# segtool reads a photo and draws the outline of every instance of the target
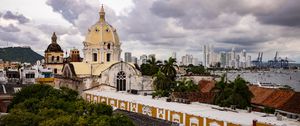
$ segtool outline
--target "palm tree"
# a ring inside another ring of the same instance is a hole
[[[177,83],[174,89],[175,92],[194,92],[198,91],[198,87],[193,81],[189,79],[183,78],[182,80],[178,81],[175,82]]]
[[[165,72],[165,75],[169,78],[174,81],[177,73],[175,67],[179,68],[178,67],[176,64],[176,60],[174,58],[170,57],[167,61],[164,61],[164,63],[161,69],[164,74]]]
[[[246,108],[246,107],[251,105],[251,99],[253,96],[252,92],[250,91],[248,85],[247,87],[247,82],[242,78],[239,76],[237,76],[237,77],[231,85],[231,89],[229,93],[230,94],[227,99],[225,103],[227,104],[234,105],[235,105],[239,108]]]
[[[214,98],[213,103],[217,105],[221,105],[222,101],[226,99],[225,92],[225,90],[227,86],[227,82],[225,80],[225,76],[224,74],[221,78],[222,79],[215,84],[215,87],[212,88],[210,92],[213,92],[215,94]]]
[[[239,76],[232,82],[227,83],[224,78],[226,77],[223,75],[220,81],[216,83],[215,87],[210,91],[215,93],[214,102],[214,104],[222,106],[226,106],[228,107],[231,105],[235,105],[239,108],[246,108],[246,107],[251,105],[251,99],[253,96],[252,92],[249,89],[245,80]]]
[[[156,74],[153,75],[154,80],[153,82],[155,90],[165,90],[167,89],[167,85],[169,82],[168,83],[168,78],[166,77],[164,73],[159,70]]]
[[[148,62],[146,63],[150,65],[150,69],[149,73],[150,71],[149,75],[155,75],[153,74],[157,73],[158,69],[159,69],[159,65],[161,62],[162,61],[157,61],[155,57],[151,57],[151,59],[149,59],[145,62]]]

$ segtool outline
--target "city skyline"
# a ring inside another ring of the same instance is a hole
[[[59,39],[58,41],[64,49],[71,49],[74,47],[82,51],[83,46],[82,41],[87,30],[86,26],[90,24],[92,20],[87,17],[97,18],[96,12],[102,3],[107,7],[108,19],[112,24],[118,28],[122,44],[123,52],[132,51],[133,55],[151,54],[155,53],[158,59],[166,59],[175,51],[179,57],[186,54],[191,54],[199,59],[203,59],[202,45],[213,44],[217,52],[224,50],[229,50],[234,46],[237,50],[242,49],[247,50],[248,54],[255,58],[258,52],[264,52],[264,56],[265,60],[272,59],[277,51],[284,57],[288,57],[298,62],[300,61],[300,52],[298,51],[299,39],[299,19],[296,14],[299,12],[298,5],[298,1],[292,0],[288,2],[280,0],[275,2],[270,0],[264,1],[253,0],[251,1],[235,1],[227,2],[232,5],[230,9],[222,9],[222,6],[227,5],[223,2],[216,2],[200,1],[189,0],[184,7],[180,1],[144,1],[126,0],[121,2],[116,0],[108,1],[100,1],[96,0],[90,1],[56,1],[52,0],[32,1],[23,1],[16,5],[17,0],[4,0],[0,6],[0,46],[30,46],[39,53],[43,54],[43,49],[50,42],[49,38],[53,32],[57,32]],[[148,18],[140,20],[136,20],[142,16]],[[155,27],[150,25],[155,23]],[[191,10],[197,10],[192,13]],[[210,8],[203,6],[208,5]],[[173,5],[171,7],[165,5]],[[146,20],[151,19],[152,21]]]

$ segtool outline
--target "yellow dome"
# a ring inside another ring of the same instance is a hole
[[[92,25],[88,30],[88,32],[86,36],[86,38],[84,42],[85,46],[95,46],[100,45],[100,46],[105,44],[106,43],[111,43],[117,46],[120,45],[119,38],[115,28],[110,25],[110,24],[105,21],[105,13],[102,5],[100,12],[99,11],[100,19],[100,20],[95,23],[97,24]]]

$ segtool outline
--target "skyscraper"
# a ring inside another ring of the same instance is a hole
[[[125,62],[132,62],[132,57],[131,52],[125,52],[124,58],[125,60]]]
[[[177,57],[176,52],[173,52],[172,54],[172,58],[176,59],[177,61]]]
[[[149,54],[148,57],[148,59],[151,59],[152,57],[155,58],[155,54]]]
[[[138,61],[137,57],[133,56],[132,57],[132,63],[137,64],[138,62]]]
[[[223,51],[221,52],[220,53],[220,59],[221,67],[225,68],[226,66],[226,61],[227,59],[226,58],[227,56],[225,52]]]
[[[140,56],[140,61],[139,65],[144,64],[148,63],[147,62],[147,55],[144,54]]]

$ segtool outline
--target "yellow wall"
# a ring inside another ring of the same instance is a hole
[[[215,122],[221,126],[223,126],[224,122],[222,121],[220,121],[213,119],[206,118],[206,125],[209,126],[209,124]]]
[[[175,117],[176,114],[180,116],[179,117],[178,119],[180,120],[177,120],[181,123],[183,123],[183,113],[180,112],[170,111],[170,121],[175,122],[176,122],[177,118],[176,120]]]
[[[152,114],[152,117],[157,118],[158,115],[157,114],[159,110],[159,109],[163,109],[164,111],[165,120],[174,121],[174,114],[177,114],[179,117],[179,121],[182,125],[183,124],[185,120],[185,126],[197,126],[197,125],[190,125],[191,119],[195,118],[198,119],[198,125],[199,126],[203,126],[204,120],[202,117],[183,113],[165,109],[161,108],[157,108],[152,106],[149,106],[151,110]],[[132,108],[131,105],[136,105],[137,112],[142,114],[143,112],[143,104],[133,103],[127,101],[110,98],[101,96],[98,96],[98,103],[102,102],[101,101],[101,99],[105,99],[105,101],[109,101],[104,103],[110,105],[112,100],[114,103],[112,106],[116,107],[120,109],[121,109],[121,103],[123,103],[125,104],[125,108],[124,110],[132,111],[131,108]],[[209,126],[210,123],[215,122],[219,124],[220,126],[224,126],[224,124],[225,122],[213,119],[206,118],[206,126]],[[88,102],[89,101],[88,96],[90,96],[90,100],[93,101],[93,95],[87,94],[86,93],[85,98]],[[227,126],[241,126],[236,124],[231,123],[227,123]],[[261,123],[257,123],[257,126],[271,126]],[[170,119],[168,119],[169,115],[170,113]],[[185,119],[184,117],[185,114]]]
[[[119,104],[118,103],[118,108],[122,109],[123,110],[129,110],[127,109],[128,107],[128,102],[119,100],[118,102]],[[124,109],[121,105],[122,105],[123,102],[125,106],[124,105]]]
[[[186,120],[185,125],[188,126],[190,125],[191,120],[190,119],[194,118],[198,119],[198,125],[194,124],[191,124],[191,126],[202,126],[203,124],[203,118],[200,118],[202,117],[192,115],[186,114]]]

